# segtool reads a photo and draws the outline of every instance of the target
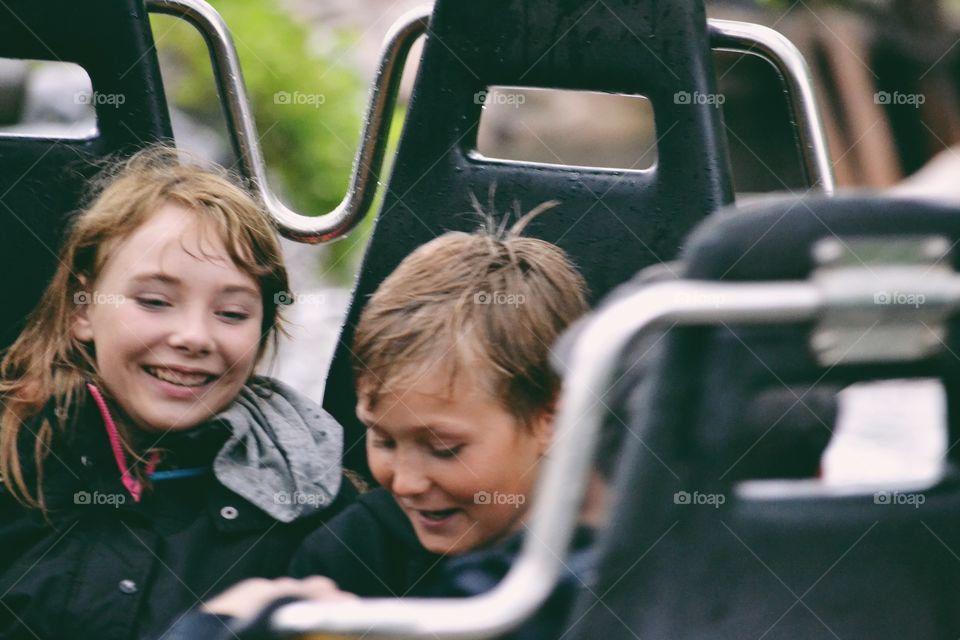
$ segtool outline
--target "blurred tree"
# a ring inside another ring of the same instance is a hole
[[[308,26],[294,18],[273,0],[209,0],[224,18],[235,40],[267,164],[271,186],[293,210],[313,215],[328,211],[339,203],[346,188],[357,143],[366,94],[365,87],[343,53],[351,44],[351,34],[329,31],[322,33],[324,40],[312,36]],[[197,120],[225,133],[223,118],[210,68],[210,60],[204,41],[191,26],[168,17],[153,16],[153,29],[163,63],[168,100]],[[353,263],[349,255],[365,244],[356,237],[331,244],[326,254],[327,270],[334,281],[343,282],[351,276]]]

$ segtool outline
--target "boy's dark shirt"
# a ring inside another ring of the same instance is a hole
[[[520,552],[523,534],[517,534],[499,544],[457,556],[445,557],[430,553],[421,546],[407,518],[387,491],[378,489],[361,496],[356,502],[305,539],[291,563],[291,575],[298,577],[321,575],[331,578],[344,590],[366,597],[384,597],[403,596],[429,598],[450,598],[475,596],[494,588],[507,573]],[[542,607],[516,630],[499,638],[503,640],[552,640],[561,637],[576,595],[592,567],[593,530],[580,527],[574,538],[571,551],[557,585]],[[234,620],[193,612],[164,637],[170,640],[265,640],[270,639],[269,616],[279,607],[294,600],[285,598],[272,604],[254,620],[239,627]]]
[[[342,590],[364,597],[422,597],[430,594],[436,587],[434,583],[446,559],[442,556],[428,552],[420,543],[409,520],[390,494],[385,489],[375,489],[359,497],[356,502],[305,538],[291,561],[289,575],[299,578],[315,575],[330,577]]]

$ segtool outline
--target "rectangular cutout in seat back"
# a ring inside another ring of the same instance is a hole
[[[580,91],[494,86],[474,94],[474,100],[483,107],[478,134],[477,151],[485,159],[624,170],[644,170],[655,166],[657,158],[657,141],[652,102],[643,97]]]
[[[97,136],[96,105],[119,107],[127,100],[123,94],[99,94],[93,91],[90,78],[83,68],[73,63],[0,58],[0,137],[26,137],[60,139],[87,139]]]

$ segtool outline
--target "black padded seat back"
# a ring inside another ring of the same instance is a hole
[[[488,190],[496,184],[496,208],[503,213],[516,201],[524,212],[552,198],[563,203],[530,225],[527,233],[556,243],[569,252],[583,272],[595,297],[601,296],[641,268],[676,255],[682,239],[701,218],[733,199],[720,112],[709,104],[676,104],[677,92],[714,94],[715,82],[702,1],[624,0],[590,3],[568,0],[489,0],[482,2],[437,0],[434,10],[398,153],[328,379],[324,406],[348,428],[347,465],[365,470],[362,447],[356,446],[363,433],[354,417],[355,398],[349,348],[364,301],[409,252],[447,230],[470,230],[477,226],[470,199],[472,193],[486,206]],[[489,86],[535,87],[645,95],[652,103],[656,121],[658,163],[651,171],[629,171],[550,166],[481,159],[474,150],[482,105],[474,97]]]
[[[77,63],[88,73],[94,91],[105,96],[122,95],[124,100],[102,100],[96,106],[99,135],[85,140],[48,139],[0,136],[0,272],[5,274],[0,312],[0,349],[9,345],[22,328],[25,317],[35,305],[53,272],[70,213],[76,209],[93,166],[89,161],[116,154],[126,154],[158,140],[173,138],[153,40],[142,0],[112,0],[108,2],[77,2],[73,0],[15,0],[0,4],[0,57]]]
[[[645,355],[640,348],[624,355],[625,362],[645,362],[644,376],[621,381],[611,407],[630,427],[617,473],[612,521],[601,535],[598,567],[571,614],[569,638],[763,638],[767,639],[872,638],[954,638],[960,636],[960,611],[952,599],[960,585],[960,528],[960,483],[954,471],[930,489],[905,489],[900,504],[879,503],[873,491],[840,497],[745,498],[735,490],[741,480],[815,475],[821,447],[835,425],[831,411],[811,406],[810,387],[831,393],[852,382],[877,379],[926,377],[941,379],[947,394],[949,443],[958,436],[957,392],[960,382],[956,325],[950,327],[945,353],[914,363],[821,366],[809,351],[810,325],[794,325],[695,327],[669,331],[655,351]],[[813,267],[811,248],[824,237],[939,235],[960,243],[960,210],[951,206],[863,197],[791,199],[718,214],[695,231],[683,253],[686,279],[745,281],[805,280]],[[792,407],[806,424],[802,429],[786,412]],[[781,396],[758,413],[754,410],[772,394]]]

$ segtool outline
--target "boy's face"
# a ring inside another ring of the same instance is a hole
[[[78,340],[94,344],[97,371],[111,394],[135,427],[155,431],[191,428],[230,404],[253,370],[259,352],[262,305],[258,284],[234,265],[216,231],[207,228],[202,235],[196,214],[170,203],[160,208],[125,240],[113,248],[97,280],[75,299],[77,307],[73,331]]]
[[[367,452],[370,468],[377,481],[390,491],[411,522],[421,544],[432,553],[458,554],[498,540],[518,528],[527,509],[541,456],[545,453],[551,434],[551,418],[546,412],[527,427],[486,393],[468,372],[459,374],[451,388],[444,367],[437,367],[431,374],[407,388],[382,392],[373,408],[361,390],[357,408],[358,418],[368,427]]]

